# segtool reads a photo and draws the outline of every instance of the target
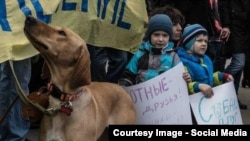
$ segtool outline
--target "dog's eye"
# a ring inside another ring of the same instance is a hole
[[[58,33],[61,35],[66,36],[66,34],[63,30],[59,30]]]

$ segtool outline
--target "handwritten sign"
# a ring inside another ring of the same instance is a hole
[[[135,105],[137,114],[137,124],[192,124],[190,108],[188,94],[187,85],[182,77],[183,71],[184,73],[184,68],[182,62],[176,66],[168,71],[154,78],[142,83],[125,88],[129,93]]]
[[[191,106],[198,124],[212,124],[227,125],[242,124],[242,119],[240,111],[238,104],[237,96],[235,90],[233,82],[229,82],[222,85],[213,88],[214,92],[214,96],[210,98],[206,98],[201,92],[196,94],[190,95],[190,100]]]

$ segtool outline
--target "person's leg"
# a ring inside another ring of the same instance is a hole
[[[225,70],[225,72],[230,73],[232,76],[233,74],[234,80],[234,84],[236,93],[238,96],[238,91],[241,77],[242,71],[244,67],[245,61],[245,53],[233,53],[232,56],[230,64],[229,64]],[[247,106],[239,102],[239,105],[241,109],[247,109]]]
[[[224,71],[225,64],[226,60],[226,58],[222,56],[222,49],[224,45],[224,43],[220,41],[209,41],[208,46],[208,50],[207,48],[206,54],[209,56],[213,63],[214,68],[214,72],[219,71]]]
[[[98,47],[90,45],[88,45],[88,49],[90,53],[91,65],[91,80],[94,81],[106,82],[107,81],[106,74],[106,66],[108,58],[107,55],[106,48],[104,47]]]
[[[11,82],[9,78],[10,72],[5,69],[7,69],[6,64],[7,66],[7,62],[3,62],[5,63],[1,63],[0,66],[1,73],[0,74],[0,115],[2,119],[3,115],[8,108],[8,107],[13,100],[14,100],[14,96],[12,96],[9,94],[10,86],[10,82]],[[7,119],[8,117],[6,116],[2,123],[0,125],[0,141],[4,140],[7,136],[8,130],[9,129],[5,127],[8,127],[7,123],[8,119]]]
[[[109,60],[108,62],[107,77],[107,81],[109,82],[118,83],[118,81],[122,76],[124,70],[128,62],[128,52],[116,49],[111,48],[107,48]]]
[[[239,85],[239,81],[241,76],[240,75],[244,67],[245,59],[245,54],[243,53],[235,53],[233,54],[232,55],[231,61],[230,63],[225,70],[225,72],[229,73],[234,76],[235,82],[234,80],[235,88],[236,92],[238,92]]]
[[[227,60],[228,59],[222,56],[220,56],[218,61],[220,62],[217,64],[220,64],[215,66],[217,66],[217,70],[221,72],[224,72],[225,66]]]
[[[209,41],[208,43],[208,47],[206,52],[206,56],[207,54],[212,61],[213,62],[214,62],[216,53],[217,47],[215,47],[216,43],[213,41]]]
[[[218,48],[216,52],[216,56],[214,62],[215,69],[213,70],[217,71],[224,72],[226,62],[227,58],[223,56],[223,50],[225,47],[225,43],[219,41],[216,43]]]
[[[244,68],[243,73],[242,86],[243,88],[248,87],[250,88],[250,51],[249,49],[246,53],[245,65]]]
[[[0,140],[9,141],[24,141],[25,137],[29,130],[30,124],[29,120],[22,117],[22,102],[19,98],[9,112],[3,123],[0,126]],[[17,95],[16,88],[15,89],[14,79],[8,62],[5,62],[1,64],[0,86],[0,115],[5,111]],[[28,85],[30,80],[31,74],[31,64],[30,59],[26,59],[26,60],[19,61],[15,61],[13,62],[15,73],[19,82],[24,93],[28,94],[29,90]]]

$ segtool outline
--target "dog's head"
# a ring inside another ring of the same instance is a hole
[[[91,80],[90,71],[90,62],[89,53],[86,44],[82,38],[75,33],[69,29],[55,26],[53,27],[40,21],[35,18],[31,16],[27,16],[25,21],[24,32],[26,36],[35,48],[38,50],[45,60],[49,68],[51,75],[51,79],[56,83],[58,83],[63,86],[68,85],[69,88],[64,89],[73,89],[77,87],[89,84]]]

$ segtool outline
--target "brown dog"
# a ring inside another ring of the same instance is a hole
[[[51,75],[51,82],[49,86],[51,93],[49,100],[49,108],[55,111],[55,115],[51,116],[44,116],[41,124],[39,141],[44,141],[95,141],[100,137],[107,126],[113,124],[134,124],[136,119],[135,109],[132,101],[128,93],[123,88],[116,84],[100,82],[91,82],[90,69],[90,62],[89,53],[87,49],[86,44],[77,34],[66,28],[50,26],[30,16],[28,16],[25,21],[24,31],[26,36],[43,57],[49,68]]]

